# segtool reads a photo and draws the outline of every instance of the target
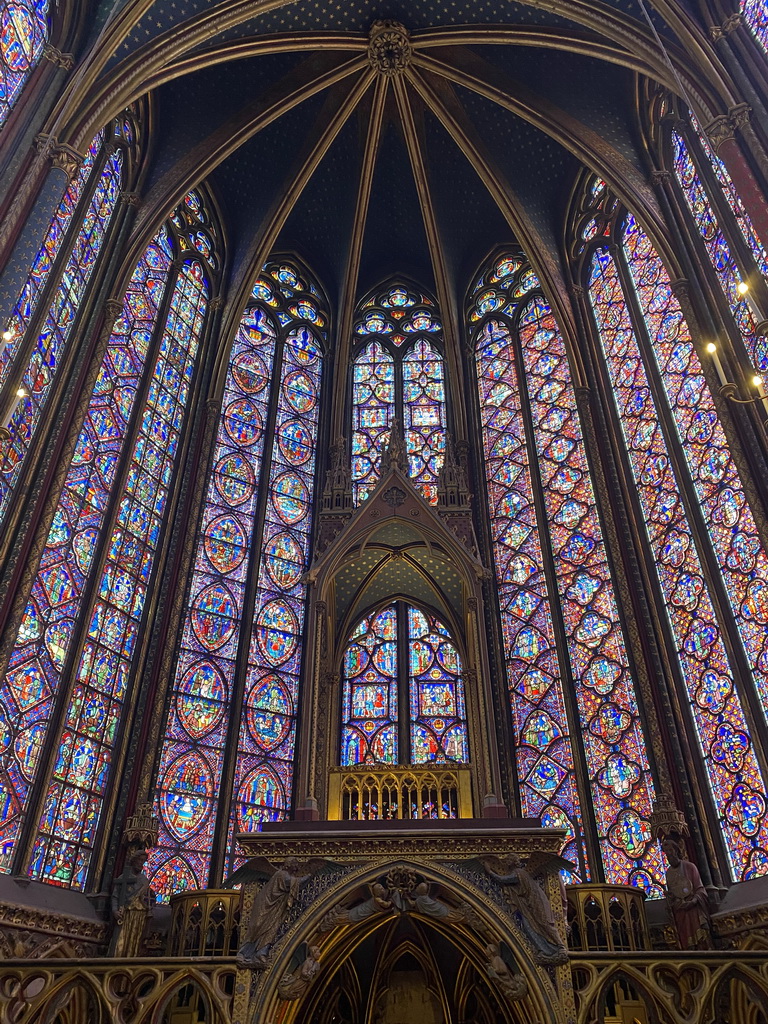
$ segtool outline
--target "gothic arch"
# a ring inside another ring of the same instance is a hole
[[[381,863],[353,869],[337,884],[327,886],[320,897],[294,919],[270,952],[270,970],[259,973],[250,996],[250,1024],[264,1024],[279,1015],[278,1006],[283,1010],[282,1024],[305,1024],[307,1006],[316,1001],[315,990],[329,981],[335,972],[367,938],[393,920],[391,916],[378,916],[350,925],[344,924],[320,933],[321,922],[331,910],[356,899],[385,872],[395,868],[415,872],[428,883],[438,887],[451,906],[467,906],[475,917],[473,925],[441,923],[418,913],[412,914],[415,921],[432,929],[455,948],[482,976],[486,976],[485,945],[490,941],[507,943],[527,984],[527,993],[514,1005],[501,999],[499,1005],[509,1009],[504,1024],[520,1024],[532,1020],[546,1024],[563,1024],[563,1008],[559,1005],[553,975],[535,963],[531,951],[497,906],[480,888],[449,868],[407,859],[398,862],[387,861],[385,869]],[[304,942],[307,947],[319,947],[320,969],[307,993],[287,1004],[279,1000],[278,987],[282,978],[291,971],[295,956]],[[561,969],[570,973],[570,966]]]

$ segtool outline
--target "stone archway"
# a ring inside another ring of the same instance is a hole
[[[261,969],[239,971],[235,1015],[236,1024],[328,1024],[326,1010],[344,997],[353,1017],[349,1024],[399,1024],[415,1016],[414,1024],[458,1024],[460,1009],[469,1003],[487,1006],[501,1024],[564,1024],[574,1018],[568,962],[546,966],[502,897],[482,881],[478,862],[467,862],[467,871],[458,864],[441,864],[418,858],[380,859],[343,869],[319,883],[295,909]],[[555,872],[546,884],[550,894],[558,890]]]

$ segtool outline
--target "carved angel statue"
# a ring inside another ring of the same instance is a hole
[[[381,914],[393,914],[395,909],[392,898],[387,888],[379,881],[370,886],[370,897],[366,900],[351,907],[340,905],[334,906],[325,915],[320,924],[319,931],[322,933],[330,931],[342,924],[353,924]]]
[[[288,857],[278,869],[262,857],[251,859],[228,879],[227,885],[243,884],[261,878],[266,880],[256,895],[245,933],[245,938],[237,954],[240,965],[259,969],[265,966],[269,952],[297,897],[301,886],[312,876],[326,867],[326,861],[319,859],[301,862],[295,857]]]
[[[529,857],[525,868],[518,857],[508,857],[504,863],[497,858],[483,858],[481,862],[488,875],[504,888],[514,908],[519,912],[523,930],[532,943],[536,951],[535,957],[538,963],[552,965],[565,963],[568,958],[568,952],[556,925],[551,905],[544,891],[530,872],[541,870],[546,866],[552,868],[571,867],[570,863],[559,857],[533,854]]]
[[[316,946],[309,946],[303,943],[292,960],[289,971],[285,973],[278,983],[278,994],[282,1000],[291,1001],[301,998],[306,992],[320,968],[320,949]]]
[[[155,895],[149,885],[149,881],[143,870],[147,860],[147,852],[143,848],[130,852],[123,872],[114,882],[110,902],[114,926],[108,954],[114,957],[131,957],[139,954],[150,906],[155,900]]]
[[[491,981],[508,1001],[516,1001],[527,995],[528,987],[526,979],[519,971],[518,966],[509,948],[505,943],[493,942],[486,945],[486,951],[488,955],[488,961],[486,965],[486,972]]]

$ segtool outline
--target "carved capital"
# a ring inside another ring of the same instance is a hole
[[[568,290],[572,298],[576,301],[580,301],[584,298],[585,291],[583,287],[579,285],[571,285]]]
[[[138,192],[122,191],[119,195],[119,202],[120,202],[128,206],[137,207],[141,204],[141,197]]]
[[[725,115],[720,115],[713,120],[710,124],[705,127],[705,133],[712,144],[716,152],[728,141],[735,138],[735,131],[733,126],[729,117]]]
[[[746,23],[742,13],[736,12],[725,19],[721,27],[725,35],[731,34],[744,24]]]
[[[57,144],[55,136],[45,133],[40,133],[34,137],[34,145],[36,150],[41,156],[46,157],[50,156],[54,151]]]
[[[48,42],[43,44],[42,57],[56,66],[69,71],[74,65],[75,61],[73,54],[63,52]]]
[[[732,125],[735,130],[742,130],[749,125],[751,117],[752,108],[746,103],[740,103],[730,108],[729,113],[729,119]]]
[[[671,172],[664,169],[655,169],[650,173],[649,181],[653,188],[663,188],[671,179]]]
[[[368,53],[369,62],[372,68],[380,74],[389,77],[402,74],[411,62],[412,50],[408,32],[401,23],[391,20],[379,20],[374,23],[370,31]]]
[[[680,300],[684,301],[688,299],[690,294],[690,284],[688,280],[684,278],[680,278],[671,282],[670,285],[675,296]]]
[[[104,311],[105,323],[109,323],[110,329],[122,311],[123,307],[122,300],[111,298],[105,301],[104,306]]]
[[[73,178],[84,161],[84,157],[73,148],[66,144],[55,145],[52,151],[52,167],[63,170],[69,179]]]
[[[223,298],[221,295],[217,295],[210,300],[209,305],[209,309],[213,311],[219,310],[223,305]]]

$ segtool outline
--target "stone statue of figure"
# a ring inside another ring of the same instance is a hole
[[[272,875],[264,884],[256,895],[247,928],[245,941],[238,952],[238,961],[244,965],[259,968],[264,967],[270,949],[298,894],[300,885],[310,876],[311,872],[304,875],[300,874],[301,867],[297,858],[289,857]]]
[[[111,908],[114,925],[108,955],[115,957],[133,957],[139,955],[150,906],[155,900],[155,895],[149,885],[149,881],[143,870],[148,855],[144,849],[138,849],[129,855],[123,872],[114,883],[111,896]]]
[[[536,961],[542,964],[553,965],[565,963],[568,958],[568,953],[556,925],[552,908],[547,897],[542,888],[524,867],[518,857],[512,857],[507,861],[511,869],[502,875],[491,868],[491,859],[482,861],[489,876],[508,890],[513,904],[520,913],[523,930],[536,949]]]
[[[711,923],[707,893],[704,887],[697,866],[684,857],[684,848],[680,842],[670,838],[661,844],[669,865],[666,872],[666,896],[673,918],[681,949],[701,949],[712,948]]]
[[[283,975],[278,984],[278,994],[281,999],[291,1001],[301,998],[306,992],[320,968],[320,948],[313,945],[306,948],[306,956],[299,966]]]
[[[527,994],[528,988],[527,982],[524,976],[504,959],[502,948],[498,942],[493,942],[486,945],[488,960],[486,964],[486,973],[491,981],[508,1001],[515,1001],[521,999]]]

